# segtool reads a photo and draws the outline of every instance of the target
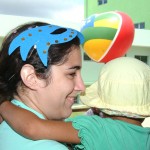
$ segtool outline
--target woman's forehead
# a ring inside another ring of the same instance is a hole
[[[68,57],[66,63],[71,64],[77,66],[75,65],[80,66],[81,66],[82,60],[81,55],[81,51],[79,47],[76,47],[75,49],[74,47],[74,51],[73,49],[68,56],[66,57]]]

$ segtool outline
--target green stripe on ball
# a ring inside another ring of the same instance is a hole
[[[90,27],[86,28],[86,29],[82,31],[82,35],[83,34],[85,38],[85,42],[92,39],[102,39],[113,40],[115,35],[117,31],[117,29],[104,27]]]

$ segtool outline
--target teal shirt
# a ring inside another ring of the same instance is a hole
[[[36,141],[30,140],[22,136],[17,133],[4,121],[0,124],[0,150],[68,150],[68,148],[64,145],[56,141],[50,140],[38,140]],[[23,103],[16,100],[13,100],[12,103],[18,106],[28,110],[32,112],[38,116],[40,118],[44,119],[44,117],[39,113],[23,104]]]
[[[75,146],[74,149],[89,150],[150,150],[150,128],[145,128],[131,124],[121,121],[117,120],[113,120],[109,118],[101,118],[98,116],[79,116],[75,118],[68,119],[65,121],[71,121],[75,129],[79,130],[78,136],[80,137],[81,141],[81,143]]]

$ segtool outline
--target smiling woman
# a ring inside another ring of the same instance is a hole
[[[47,120],[47,119],[62,120],[70,116],[72,112],[72,106],[78,93],[84,90],[84,85],[82,80],[80,71],[81,67],[81,58],[80,43],[82,43],[84,39],[81,33],[73,29],[58,26],[39,22],[32,22],[18,27],[11,31],[6,37],[2,45],[0,56],[0,103],[1,103],[7,100],[11,101],[15,105],[23,108],[34,113],[40,118]],[[4,121],[0,126],[0,149],[3,150],[17,149],[28,150],[38,150],[42,149],[46,150],[50,148],[57,150],[63,150],[67,149],[67,147],[55,141],[41,140],[43,141],[32,141],[28,139],[23,136],[18,134]],[[19,142],[17,145],[15,141]]]

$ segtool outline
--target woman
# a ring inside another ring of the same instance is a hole
[[[16,28],[12,32],[7,35],[3,42],[0,54],[0,103],[4,102],[6,99],[10,101],[15,105],[30,111],[40,118],[44,120],[48,120],[52,119],[57,120],[62,120],[70,116],[72,112],[71,108],[77,95],[82,91],[84,91],[84,85],[82,80],[80,71],[81,67],[81,57],[80,44],[84,41],[82,34],[75,30],[67,28],[44,23],[36,22],[32,22],[34,23],[29,23]],[[30,140],[21,135],[17,134],[5,121],[0,124],[0,149],[3,150],[15,149],[28,150],[48,149],[63,150],[68,149],[67,146],[52,140],[42,140],[36,141]],[[29,131],[30,129],[29,125],[28,127]]]

